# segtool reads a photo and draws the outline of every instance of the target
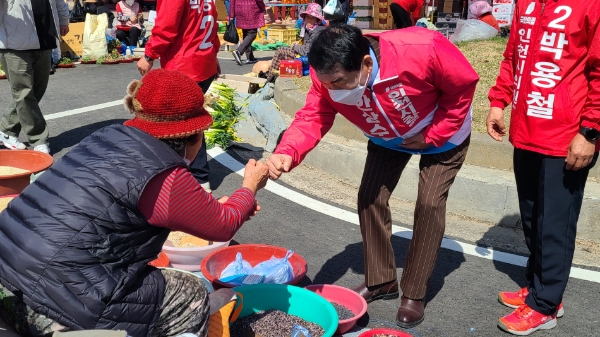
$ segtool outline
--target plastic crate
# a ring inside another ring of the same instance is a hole
[[[291,43],[296,41],[296,29],[294,28],[282,29],[271,28],[267,31],[268,39],[272,39],[277,41],[282,42],[288,45],[291,45]]]

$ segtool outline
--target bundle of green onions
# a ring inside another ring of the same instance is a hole
[[[225,84],[217,83],[213,82],[206,94],[204,107],[210,113],[213,118],[213,125],[204,134],[206,138],[207,148],[211,148],[217,145],[223,148],[227,148],[231,142],[240,140],[235,133],[235,126],[241,115],[241,108],[235,104],[235,99],[236,91],[232,88]]]

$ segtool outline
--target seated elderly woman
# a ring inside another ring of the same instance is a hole
[[[266,74],[265,75],[269,82],[275,79],[274,70],[279,70],[280,61],[285,60],[292,60],[296,58],[296,54],[303,56],[307,56],[313,42],[315,41],[318,35],[325,27],[325,21],[323,15],[321,6],[316,3],[311,3],[304,12],[300,14],[301,18],[303,19],[303,23],[300,36],[303,38],[303,44],[294,41],[290,47],[281,47],[276,51],[271,64]]]
[[[476,16],[478,20],[482,21],[493,27],[497,30],[500,31],[499,25],[496,19],[492,13],[493,7],[486,1],[478,1],[469,6],[469,11]]]
[[[229,241],[247,219],[259,210],[254,195],[265,186],[269,174],[265,164],[251,160],[247,163],[242,186],[229,197],[216,200],[199,185],[186,164],[195,157],[202,142],[202,132],[212,125],[212,118],[203,108],[204,97],[200,88],[193,80],[179,72],[160,69],[149,73],[140,81],[133,81],[128,87],[125,105],[136,116],[122,125],[113,125],[100,129],[83,140],[29,186],[0,215],[0,315],[23,335],[46,336],[54,331],[105,329],[110,330],[124,330],[132,337],[161,336],[174,336],[184,333],[206,336],[209,309],[207,289],[201,279],[192,274],[169,269],[158,269],[148,265],[161,251],[163,244],[172,230],[181,231],[211,241]]]
[[[138,41],[142,32],[142,28],[141,24],[143,20],[143,15],[141,7],[139,3],[132,0],[122,0],[117,3],[116,8],[118,23],[116,33],[116,38],[127,45],[131,51],[132,50],[137,47]]]

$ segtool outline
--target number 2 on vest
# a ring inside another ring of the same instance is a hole
[[[213,0],[204,0],[201,8],[200,5],[200,0],[190,0],[191,9],[196,9],[201,16],[202,14],[202,20],[200,28],[204,33],[202,42],[199,47],[200,50],[204,50],[209,49],[213,46],[212,40],[213,36],[213,32],[215,27],[215,17],[211,14],[214,4]]]

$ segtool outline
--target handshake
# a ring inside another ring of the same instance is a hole
[[[269,159],[267,164],[253,159],[250,159],[246,165],[242,187],[250,189],[255,194],[261,189],[265,187],[269,178],[275,180],[279,178],[283,172],[289,172],[292,165],[292,156],[281,154],[273,154]]]

